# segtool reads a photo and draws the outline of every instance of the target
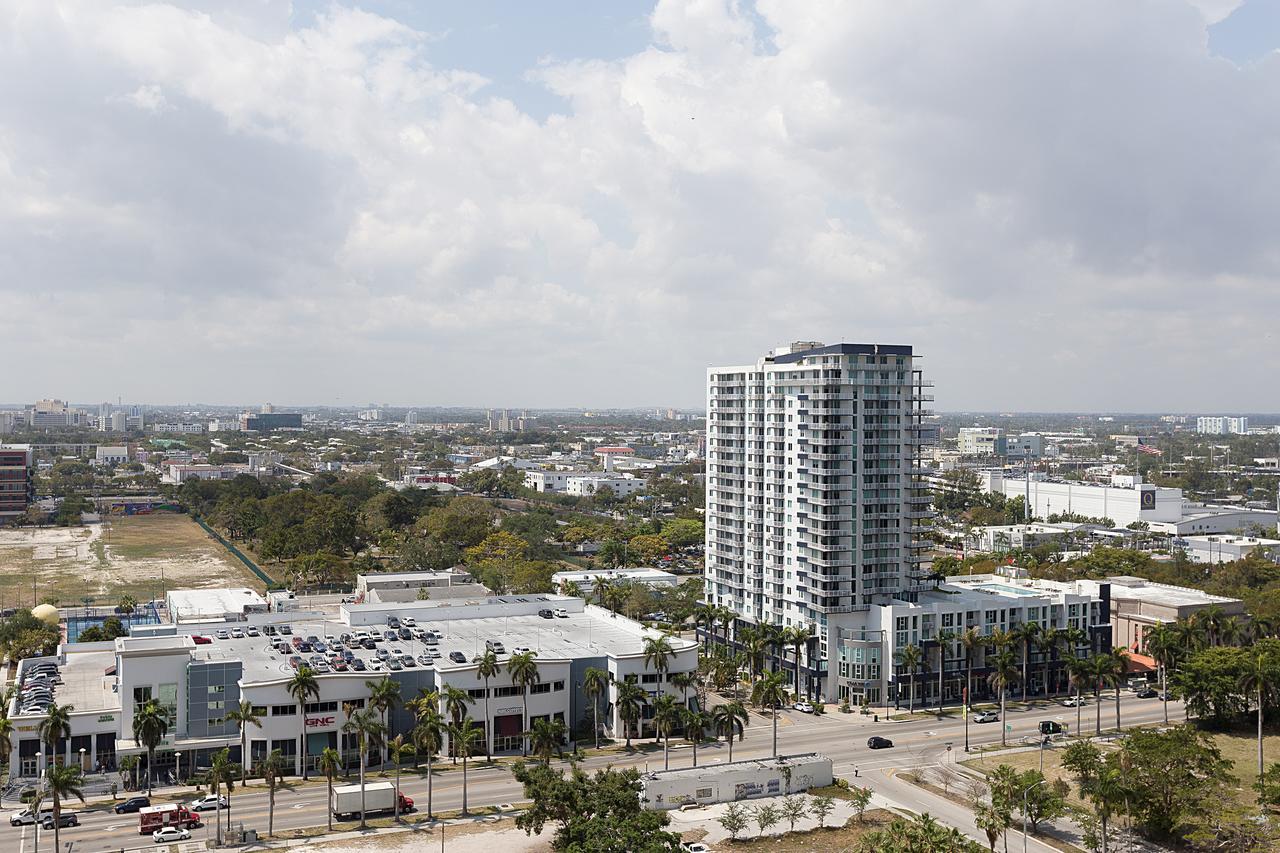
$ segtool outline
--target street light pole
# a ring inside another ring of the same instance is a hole
[[[1027,853],[1028,845],[1027,819],[1028,809],[1028,797],[1030,790],[1048,781],[1043,778],[1024,789],[1023,795],[1023,804],[1022,819],[1023,825],[1022,829],[1023,839],[1023,853]]]
[[[967,754],[970,750],[969,737],[969,715],[970,709],[969,705],[970,699],[967,685],[963,689],[964,700],[962,704],[962,716],[964,717],[965,733],[965,745],[964,750]]]

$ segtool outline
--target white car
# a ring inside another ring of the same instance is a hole
[[[225,796],[218,795],[209,795],[192,801],[189,807],[191,811],[199,811],[220,809],[229,807]]]
[[[687,853],[709,853],[710,849],[707,844],[700,842],[693,842],[691,843],[686,843],[681,845],[681,850]]]
[[[1082,697],[1069,697],[1062,701],[1062,706],[1069,707],[1077,707],[1086,705],[1086,700]]]
[[[240,628],[232,628],[231,631],[231,637],[239,639],[245,637],[244,631]]]
[[[416,620],[412,617],[405,616],[400,621],[401,626],[409,628],[413,628],[416,624]]]
[[[984,711],[973,714],[973,723],[987,723],[998,722],[1000,718],[999,713],[995,711]]]
[[[568,618],[568,614],[566,608],[555,608],[553,612],[555,617],[560,618]]]
[[[36,823],[36,815],[32,812],[30,808],[25,808],[10,815],[9,820],[11,826],[30,825]],[[52,812],[51,808],[42,809],[40,813],[40,821],[52,817]]]
[[[808,701],[801,700],[794,703],[792,709],[805,713],[814,713],[814,706]]]
[[[215,635],[219,639],[223,640],[230,639],[230,632],[224,629],[225,630],[218,630]]]
[[[192,836],[189,830],[173,826],[169,826],[157,830],[152,833],[153,841],[157,843],[170,843],[180,841],[190,840]]]

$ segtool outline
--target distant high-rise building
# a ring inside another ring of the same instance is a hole
[[[34,428],[42,428],[76,426],[86,425],[86,417],[83,411],[70,407],[65,401],[54,399],[39,400],[27,409],[27,420],[29,425]]]
[[[271,412],[255,414],[246,413],[240,416],[240,425],[242,430],[264,432],[279,429],[300,429],[302,425],[302,415],[298,413]]]
[[[772,352],[752,364],[709,368],[707,377],[706,550],[706,599],[735,613],[734,637],[742,625],[763,624],[809,628],[813,634],[801,675],[802,691],[834,697],[837,663],[835,653],[843,636],[863,638],[872,606],[912,600],[930,585],[925,576],[930,542],[924,538],[931,516],[929,491],[918,475],[921,446],[935,430],[923,424],[924,382],[911,347],[870,344],[799,342]]]
[[[416,425],[418,422],[418,416],[417,412],[412,410],[406,413],[405,420],[405,425]]]
[[[260,414],[271,414],[275,412],[273,404],[269,403],[265,403],[260,406]]]
[[[1248,434],[1248,417],[1225,417],[1217,416],[1205,417],[1197,417],[1197,432],[1203,434],[1219,435],[1238,434]]]

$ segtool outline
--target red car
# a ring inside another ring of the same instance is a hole
[[[304,663],[303,659],[299,656],[290,656],[289,664],[292,668],[296,670]]]
[[[191,639],[192,639],[195,644],[199,645],[208,644],[212,644],[212,639],[206,636],[192,635]]]

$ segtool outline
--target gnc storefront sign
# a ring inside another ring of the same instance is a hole
[[[318,728],[335,725],[336,717],[332,715],[326,716],[309,717],[304,721],[307,728]]]

